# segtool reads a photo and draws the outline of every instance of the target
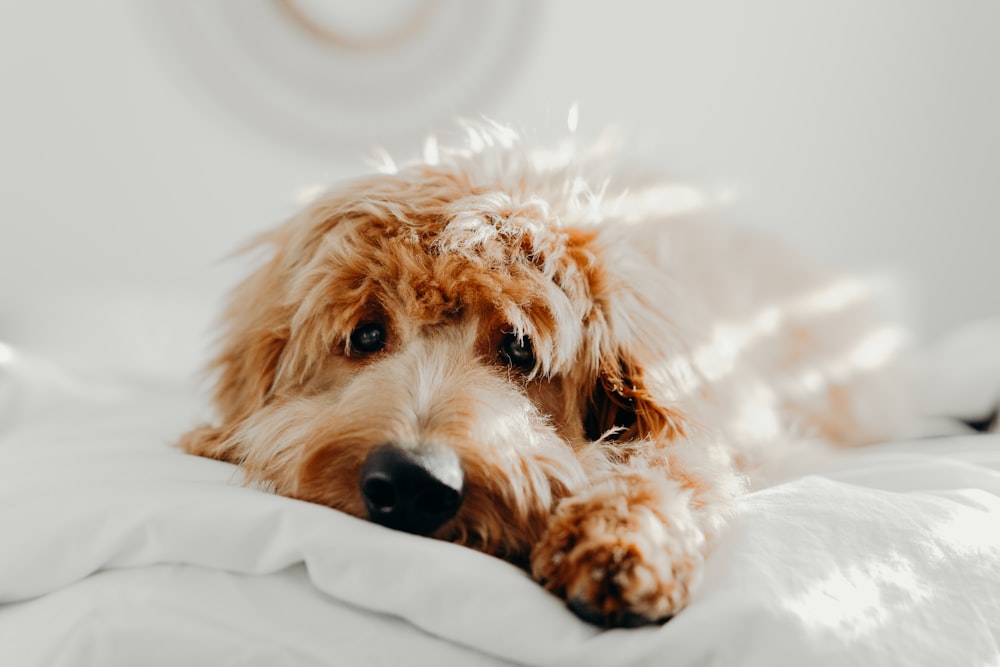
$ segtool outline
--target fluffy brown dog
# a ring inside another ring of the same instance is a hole
[[[470,147],[436,152],[432,159],[334,188],[264,239],[274,254],[236,290],[225,319],[215,393],[219,421],[188,432],[181,444],[188,452],[239,464],[249,482],[402,530],[463,544],[518,563],[586,620],[607,625],[633,625],[664,620],[684,607],[733,498],[747,489],[746,475],[800,439],[850,445],[891,435],[903,417],[896,367],[902,336],[872,316],[863,284],[824,273],[766,240],[664,210],[675,187],[655,184],[624,191],[585,155],[528,151],[505,129],[470,130]]]

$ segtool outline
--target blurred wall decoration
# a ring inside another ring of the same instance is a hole
[[[366,149],[375,144],[388,147],[451,122],[457,115],[477,116],[506,91],[530,51],[537,32],[540,0],[507,0],[503,2],[469,2],[462,0],[381,0],[377,2],[331,2],[327,0],[265,0],[209,2],[198,0],[159,0],[151,4],[150,25],[200,80],[237,112],[260,122],[262,127],[316,149]]]
[[[969,320],[1000,313],[1000,38],[1000,4],[993,0],[959,2],[742,0],[544,0],[101,0],[0,2],[0,339],[100,359],[118,355],[122,366],[142,366],[121,339],[140,342],[149,363],[165,363],[193,346],[183,337],[206,331],[214,300],[240,275],[241,267],[224,259],[245,240],[294,212],[299,192],[362,172],[374,144],[404,158],[419,154],[426,134],[449,125],[452,117],[488,115],[544,140],[565,134],[567,109],[579,105],[579,134],[592,137],[613,124],[656,165],[686,179],[739,194],[722,215],[772,233],[824,261],[863,271],[890,270],[910,283],[919,334],[930,339]]]

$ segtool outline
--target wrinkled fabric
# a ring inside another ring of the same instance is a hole
[[[383,529],[329,509],[242,487],[236,467],[183,454],[171,445],[182,431],[197,421],[203,400],[186,385],[76,377],[10,350],[0,363],[0,665],[494,665],[953,665],[998,664],[1000,652],[1000,436],[960,436],[887,444],[846,452],[823,461],[816,473],[749,494],[741,500],[689,607],[663,627],[601,631],[580,621],[518,569],[501,561],[457,546]]]

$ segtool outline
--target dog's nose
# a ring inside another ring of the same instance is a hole
[[[371,450],[362,466],[360,476],[360,489],[370,520],[388,527],[420,535],[429,535],[456,514],[462,502],[463,474],[457,455],[451,450],[436,451],[429,454],[411,453],[393,445],[381,445]]]

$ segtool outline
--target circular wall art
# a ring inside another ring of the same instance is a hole
[[[233,109],[282,134],[320,149],[392,144],[425,134],[463,115],[476,117],[488,111],[488,105],[509,84],[531,47],[538,27],[539,3],[528,0],[507,0],[503,2],[470,2],[466,0],[380,0],[376,2],[337,2],[329,0],[246,0],[242,1],[158,0],[152,18],[180,57]]]

